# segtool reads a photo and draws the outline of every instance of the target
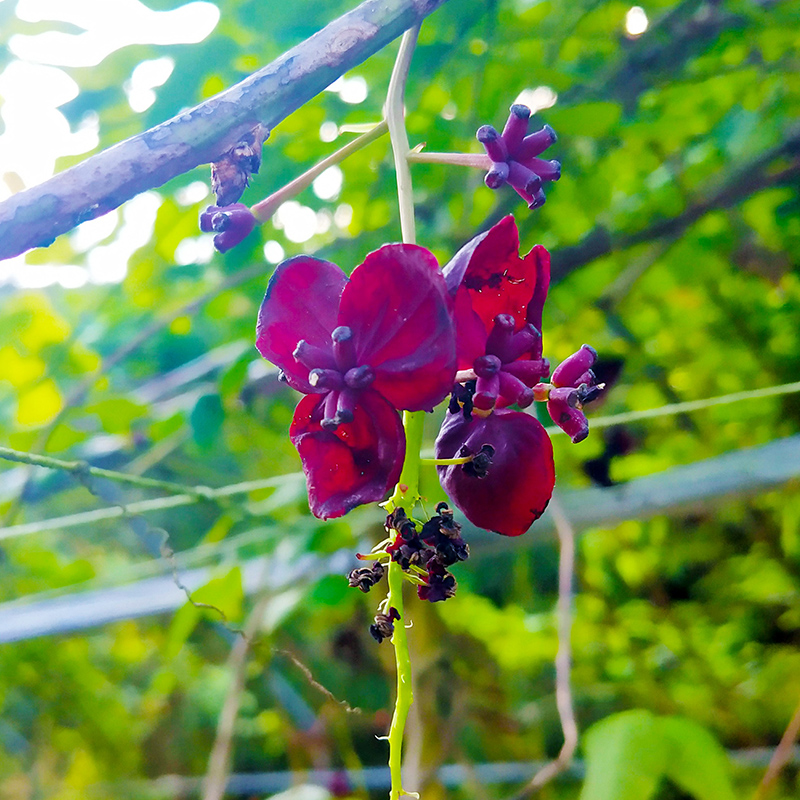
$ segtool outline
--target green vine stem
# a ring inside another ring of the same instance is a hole
[[[402,239],[404,243],[414,244],[416,240],[412,182],[408,161],[409,147],[405,123],[404,96],[406,79],[419,31],[418,25],[404,33],[388,88],[385,115],[388,126],[395,164]],[[397,675],[397,693],[394,713],[388,737],[391,783],[390,800],[398,800],[403,795],[419,796],[403,790],[401,771],[404,733],[409,710],[413,701],[412,676],[403,599],[404,574],[398,563],[390,561],[388,568],[389,593],[386,602],[386,610],[394,607],[399,615],[392,638],[395,655]],[[402,415],[406,436],[406,454],[400,478],[394,493],[386,505],[389,511],[401,506],[410,517],[419,497],[420,454],[424,423],[424,412],[406,412]]]
[[[406,722],[413,699],[411,665],[405,624],[405,618],[402,593],[404,581],[402,569],[396,562],[390,561],[388,571],[389,592],[387,606],[395,608],[400,616],[394,627],[394,633],[391,640],[395,651],[397,678],[397,693],[394,713],[388,737],[389,747],[389,764],[391,780],[390,800],[398,800],[402,795],[411,794],[403,790],[401,773],[402,761],[402,747]]]
[[[351,155],[384,135],[388,129],[388,123],[384,120],[377,124],[371,129],[316,164],[305,172],[264,199],[251,207],[251,211],[259,222],[263,223],[269,220],[280,205],[289,199],[294,197],[307,187],[323,172],[330,167],[341,162]]]
[[[4,447],[0,447],[0,459],[65,471],[80,476],[86,475],[99,478],[104,478],[146,489],[156,489],[172,493],[192,495],[201,499],[210,499],[214,492],[210,488],[199,486],[190,486],[118,472],[91,466],[83,461],[65,461],[48,456],[19,451]]]

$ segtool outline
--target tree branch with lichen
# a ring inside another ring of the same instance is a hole
[[[93,156],[33,188],[23,191],[0,203],[0,259],[16,256],[31,248],[48,246],[59,236],[87,220],[101,216],[141,192],[154,188],[202,164],[220,162],[244,141],[258,154],[269,131],[350,69],[358,65],[443,4],[447,0],[367,0],[245,80],[189,110]]]

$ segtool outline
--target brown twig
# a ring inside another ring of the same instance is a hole
[[[568,768],[573,758],[578,742],[578,731],[574,712],[571,685],[571,640],[573,595],[572,590],[575,556],[575,532],[558,498],[554,496],[549,505],[555,523],[560,544],[559,577],[559,591],[557,605],[557,622],[559,645],[555,662],[556,670],[556,702],[564,738],[564,742],[558,756],[539,770],[525,787],[512,800],[525,800]]]
[[[237,636],[228,659],[227,668],[232,675],[232,680],[225,698],[218,722],[214,743],[211,751],[206,778],[204,784],[203,800],[222,800],[227,783],[230,767],[234,728],[245,686],[247,661],[253,639],[261,625],[263,617],[271,597],[270,592],[264,592],[258,599],[244,627],[242,636]]]
[[[791,758],[793,754],[793,746],[800,732],[800,701],[781,739],[772,756],[771,760],[754,796],[754,800],[764,800],[769,794],[781,771]]]

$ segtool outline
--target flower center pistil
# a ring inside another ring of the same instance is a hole
[[[309,370],[308,381],[314,393],[326,395],[321,401],[319,406],[322,410],[321,427],[326,430],[335,430],[339,425],[352,422],[358,394],[374,382],[374,372],[369,365],[357,365],[352,329],[346,326],[338,326],[331,334],[332,348],[329,350],[311,345],[303,339],[299,341],[293,353],[294,358]]]

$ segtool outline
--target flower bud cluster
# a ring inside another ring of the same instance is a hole
[[[510,107],[510,114],[501,135],[492,125],[483,125],[477,132],[476,136],[483,146],[492,163],[484,181],[490,189],[496,189],[507,183],[526,201],[532,210],[545,204],[544,181],[557,181],[561,175],[561,166],[559,161],[538,158],[544,151],[558,140],[553,129],[548,125],[526,136],[531,112],[527,105],[515,104]]]

